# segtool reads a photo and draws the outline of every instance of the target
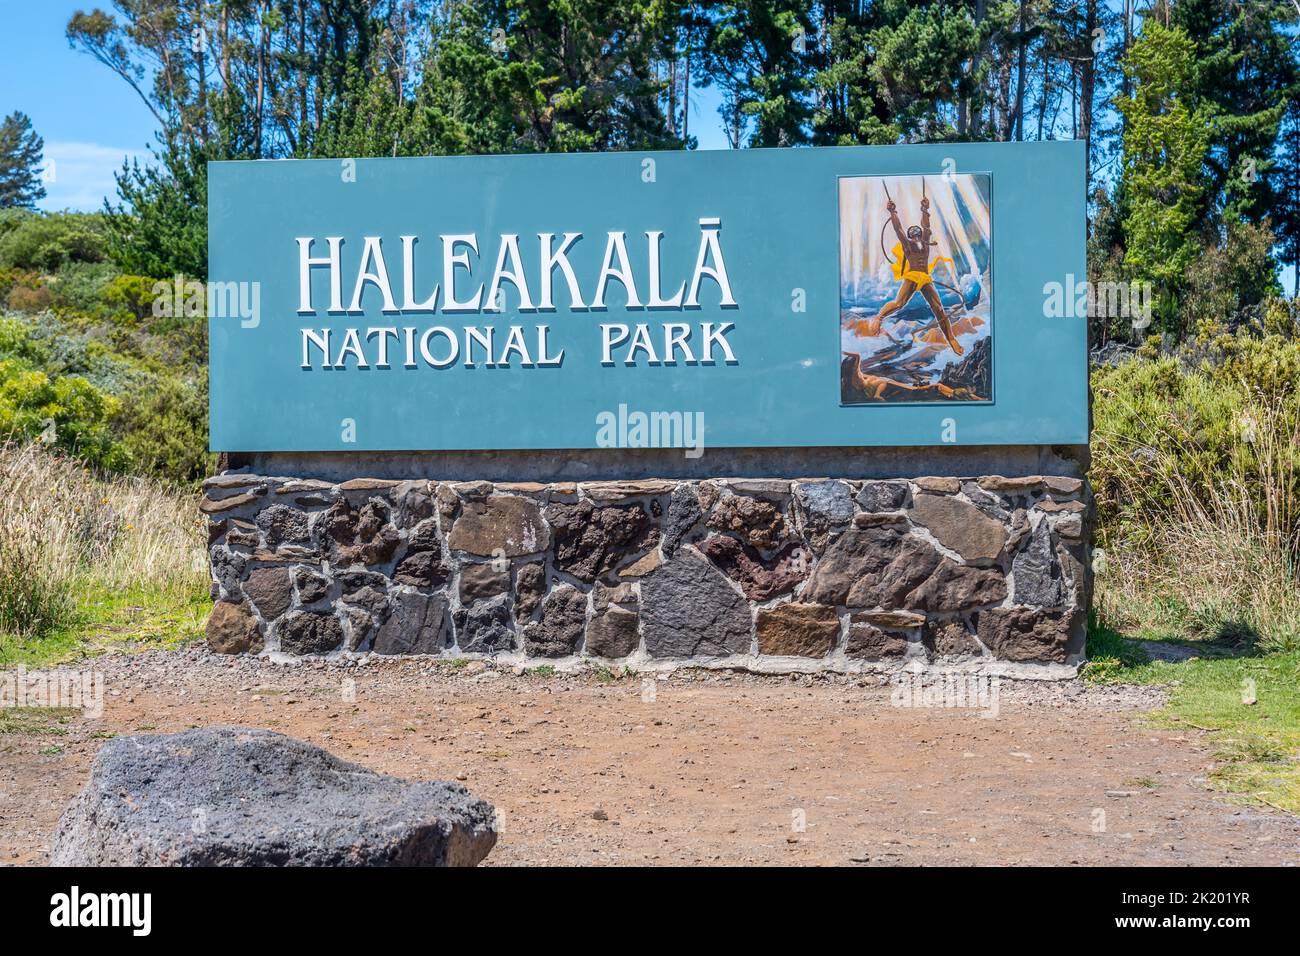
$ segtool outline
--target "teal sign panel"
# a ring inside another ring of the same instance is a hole
[[[220,451],[302,451],[682,447],[692,456],[712,447],[880,446],[958,444],[1079,444],[1087,442],[1084,146],[1079,141],[690,152],[229,162],[209,165],[209,284],[211,448]]]

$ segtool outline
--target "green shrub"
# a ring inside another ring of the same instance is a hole
[[[1238,489],[1249,497],[1261,525],[1285,543],[1295,546],[1300,528],[1300,447],[1292,426],[1300,413],[1300,341],[1276,335],[1257,337],[1240,333],[1201,340],[1188,348],[1195,361],[1189,365],[1182,356],[1149,356],[1092,372],[1094,425],[1092,477],[1102,524],[1111,526],[1177,506],[1212,507],[1226,483],[1236,480]]]
[[[44,372],[32,369],[19,359],[0,360],[0,435],[6,440],[15,438],[40,439],[43,443],[60,448],[91,464],[110,470],[123,470],[131,461],[124,447],[115,441],[108,426],[108,420],[118,411],[119,401],[102,392],[85,379],[77,376],[51,377]]]
[[[116,266],[107,262],[86,262],[73,261],[64,264],[59,270],[51,287],[62,307],[91,315],[99,314],[104,311],[106,290],[118,272]]]
[[[100,262],[104,261],[105,231],[102,215],[73,212],[49,214],[32,213],[6,221],[5,227],[0,230],[0,267],[14,268],[53,273],[69,262]]]
[[[49,359],[49,348],[31,335],[32,329],[28,323],[15,316],[0,317],[0,360],[11,359],[19,359],[36,366],[42,365]]]
[[[102,295],[103,301],[110,306],[127,310],[138,320],[143,320],[152,315],[155,296],[153,290],[159,280],[141,276],[122,274],[117,276],[105,285]]]
[[[133,469],[136,473],[175,483],[197,483],[213,471],[214,458],[207,449],[207,393],[205,376],[198,383],[160,375],[153,379],[149,387],[140,390],[131,401],[122,404],[113,424],[133,462]]]
[[[1148,349],[1137,359],[1092,372],[1094,422],[1091,476],[1098,501],[1098,543],[1106,553],[1100,591],[1111,619],[1134,626],[1217,638],[1228,632],[1258,634],[1265,647],[1300,648],[1300,341],[1279,334],[1239,334],[1204,334],[1175,355],[1159,356]]]

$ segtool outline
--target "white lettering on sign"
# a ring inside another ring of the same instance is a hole
[[[496,236],[494,264],[488,272],[477,233],[439,234],[440,261],[416,235],[400,235],[400,270],[390,266],[383,236],[364,236],[350,279],[350,297],[344,306],[345,270],[351,270],[344,236],[298,237],[299,316],[317,315],[320,305],[313,293],[313,269],[328,274],[329,314],[364,314],[364,298],[377,296],[382,313],[443,313],[555,312],[557,290],[568,298],[568,311],[609,311],[607,299],[614,284],[622,287],[624,310],[698,310],[707,288],[715,289],[718,308],[738,308],[723,253],[720,217],[702,217],[694,266],[689,275],[664,279],[662,249],[671,239],[660,229],[645,230],[643,255],[638,237],[620,229],[606,232],[600,269],[588,278],[589,296],[569,254],[584,237],[581,232],[537,233],[535,243],[511,232]],[[404,355],[403,367],[526,367],[560,366],[565,354],[549,341],[550,326],[438,326],[425,329],[391,326],[337,329],[301,327],[301,367],[306,370],[391,368],[389,345]],[[664,322],[655,330],[650,323],[600,323],[602,365],[738,363],[726,335],[736,327],[732,322]],[[529,259],[537,261],[536,299],[524,265]]]

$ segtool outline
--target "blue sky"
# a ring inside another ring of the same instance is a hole
[[[70,48],[63,31],[76,9],[93,9],[96,3],[53,0],[2,0],[4,30],[0,32],[0,115],[19,110],[30,116],[34,129],[45,141],[45,161],[54,163],[42,209],[100,209],[105,196],[116,195],[113,175],[127,156],[147,156],[156,126],[151,113],[125,82],[87,55]]]

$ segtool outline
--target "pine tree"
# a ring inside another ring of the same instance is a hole
[[[1281,242],[1280,258],[1282,262],[1289,265],[1293,271],[1293,290],[1300,295],[1300,98],[1292,98],[1286,115],[1277,151],[1277,174],[1274,186],[1279,198],[1273,212],[1274,225]]]
[[[821,40],[814,31],[810,0],[745,0],[741,2],[705,4],[708,9],[702,18],[704,83],[717,86],[724,98],[720,111],[732,148],[790,146],[808,142],[811,111],[807,96],[812,88],[808,64],[811,52]]]
[[[1118,97],[1114,104],[1126,122],[1123,138],[1123,181],[1127,202],[1123,224],[1125,243],[1125,265],[1135,279],[1152,282],[1160,292],[1158,306],[1166,322],[1174,315],[1179,288],[1187,267],[1201,251],[1201,235],[1195,230],[1205,197],[1204,173],[1210,149],[1214,122],[1213,107],[1189,105],[1188,91],[1194,87],[1196,73],[1195,44],[1182,29],[1166,27],[1155,18],[1147,18],[1140,39],[1132,45],[1125,68],[1129,72],[1132,94]]]
[[[1297,68],[1291,45],[1293,40],[1281,27],[1295,17],[1296,9],[1289,0],[1254,0],[1250,4],[1223,0],[1181,0],[1170,5],[1169,24],[1182,30],[1194,42],[1195,76],[1186,92],[1192,104],[1212,106],[1218,116],[1217,131],[1207,161],[1209,181],[1198,216],[1197,227],[1206,231],[1237,222],[1257,222],[1270,214],[1278,199],[1268,169],[1286,106],[1296,92]]]
[[[13,112],[0,123],[0,208],[17,207],[34,207],[35,203],[47,195],[40,175],[44,141],[32,130],[30,119],[22,112]]]
[[[207,273],[206,164],[211,155],[198,143],[183,144],[162,142],[156,152],[157,164],[142,168],[137,161],[125,163],[116,178],[122,206],[104,203],[110,257],[126,272],[166,279],[177,273],[203,278]]]

